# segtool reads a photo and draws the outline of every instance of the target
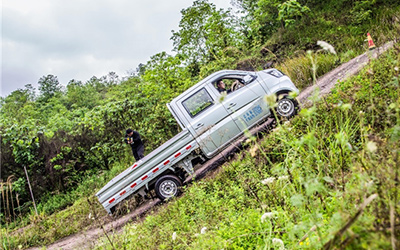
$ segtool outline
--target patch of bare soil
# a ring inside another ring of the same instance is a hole
[[[92,247],[99,237],[103,236],[107,233],[109,236],[116,233],[120,233],[123,226],[129,222],[133,222],[138,220],[144,216],[148,212],[158,204],[161,202],[158,198],[153,200],[149,200],[145,202],[138,207],[132,212],[127,214],[108,223],[76,234],[71,235],[59,240],[51,245],[46,246],[46,249],[50,250],[61,249],[67,250],[68,249],[89,249]],[[32,250],[38,250],[43,248],[40,247],[33,248],[28,248]],[[100,219],[97,220],[98,224],[102,224]]]
[[[65,250],[80,249],[89,249],[95,245],[97,240],[102,236],[116,234],[121,232],[124,225],[130,222],[133,222],[145,216],[147,212],[153,209],[162,202],[158,199],[154,199],[145,202],[132,212],[103,225],[66,237],[46,247],[46,249],[61,249]],[[356,74],[373,58],[375,58],[393,46],[394,42],[389,42],[383,46],[371,51],[369,51],[345,63],[321,77],[317,80],[316,84],[305,89],[299,94],[298,98],[302,106],[308,106],[311,102],[308,98],[312,95],[318,86],[321,96],[328,94],[336,83]],[[213,173],[210,171],[216,169],[225,162],[236,152],[241,148],[240,143],[246,138],[243,138],[227,148],[214,158],[208,161],[195,171],[196,180],[206,177],[208,173]],[[265,123],[253,129],[250,133],[255,134],[265,129],[266,126],[270,126],[274,120],[268,119]],[[193,178],[189,178],[185,180],[186,185],[191,182]],[[42,248],[29,248],[32,250]]]

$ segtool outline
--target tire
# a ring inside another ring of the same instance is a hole
[[[297,100],[291,98],[290,99],[288,95],[282,95],[277,102],[276,112],[279,117],[289,119],[297,114],[299,109],[299,105],[297,101]]]
[[[162,176],[157,180],[155,184],[155,189],[154,187],[157,196],[163,201],[170,198],[178,196],[181,192],[180,187],[182,186],[182,182],[181,181],[177,176],[173,175],[165,175],[163,176]]]

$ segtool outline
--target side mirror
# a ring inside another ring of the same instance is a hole
[[[245,77],[244,75],[243,82],[246,84],[248,84],[252,82],[255,78],[255,76],[251,75],[246,75]]]

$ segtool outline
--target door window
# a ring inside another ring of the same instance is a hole
[[[194,94],[182,102],[182,103],[186,110],[192,118],[196,116],[214,104],[213,100],[205,88],[202,88]]]
[[[229,94],[241,88],[246,85],[250,84],[252,82],[256,79],[255,75],[248,74],[246,75],[227,75],[215,81],[214,86],[217,89],[219,93],[224,94]]]

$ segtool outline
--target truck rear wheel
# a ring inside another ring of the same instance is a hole
[[[156,194],[161,200],[165,200],[172,197],[177,196],[180,194],[180,187],[182,186],[182,182],[181,181],[177,176],[173,175],[165,175],[163,176],[162,176],[156,181],[155,186],[155,190]]]

